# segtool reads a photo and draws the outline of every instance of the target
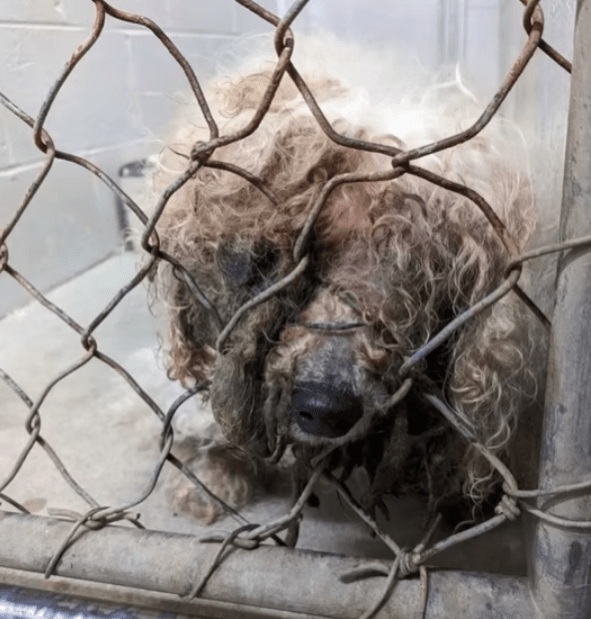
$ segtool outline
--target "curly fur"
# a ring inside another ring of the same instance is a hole
[[[296,458],[306,462],[332,444],[329,468],[364,466],[372,481],[364,500],[370,508],[384,494],[420,490],[437,502],[461,491],[480,502],[498,482],[489,464],[460,438],[420,396],[435,385],[451,405],[471,421],[482,444],[504,458],[521,412],[535,392],[534,343],[529,327],[532,319],[513,292],[472,320],[415,372],[415,389],[391,411],[386,402],[401,384],[398,371],[404,359],[423,345],[455,315],[473,305],[502,282],[509,255],[483,214],[470,200],[408,174],[395,180],[346,184],[334,189],[316,221],[309,246],[310,266],[291,286],[243,316],[221,353],[215,351],[216,326],[185,285],[162,262],[157,279],[161,296],[167,300],[170,323],[170,376],[184,383],[211,379],[210,403],[227,442],[258,458],[268,457],[281,439],[289,443]],[[312,203],[326,181],[344,172],[372,172],[391,169],[388,156],[336,146],[320,129],[287,75],[261,126],[251,137],[216,150],[213,158],[241,166],[262,179],[278,199],[277,207],[257,188],[234,173],[204,167],[171,198],[157,226],[163,249],[184,264],[226,322],[245,301],[294,269],[293,248]],[[421,145],[464,129],[479,108],[459,82],[431,89],[421,99],[403,98],[369,106],[366,93],[350,89],[336,79],[305,75],[312,91],[335,129],[345,135],[405,148]],[[527,246],[535,226],[532,192],[514,129],[499,119],[471,141],[418,161],[418,165],[477,190],[490,204],[520,251]],[[330,438],[307,433],[293,422],[290,399],[298,384],[312,380],[352,394],[362,402],[363,416],[342,435]],[[225,135],[248,123],[269,81],[270,70],[263,70],[218,82],[208,92]],[[185,169],[192,144],[209,138],[205,129],[188,125],[161,158],[156,183],[159,191]],[[322,330],[321,325],[362,324],[342,332]]]

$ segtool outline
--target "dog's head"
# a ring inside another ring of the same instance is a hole
[[[181,262],[217,309],[225,325],[242,306],[282,281],[278,291],[244,313],[220,347],[216,345],[219,332],[210,312],[200,304],[182,279],[167,275],[167,293],[171,316],[171,375],[183,381],[210,379],[211,408],[229,440],[264,458],[291,443],[295,454],[308,461],[333,446],[332,465],[364,465],[381,486],[420,485],[418,471],[449,478],[462,456],[458,439],[415,389],[394,404],[403,379],[398,372],[405,358],[422,346],[456,314],[472,305],[501,282],[509,256],[490,224],[473,201],[407,174],[391,180],[345,183],[335,186],[323,203],[307,236],[301,237],[309,215],[330,178],[347,173],[360,174],[391,170],[387,156],[335,145],[319,127],[293,87],[284,86],[259,130],[244,140],[217,150],[212,159],[238,165],[262,180],[267,191],[232,171],[206,166],[171,199],[158,225],[164,250]],[[494,405],[500,405],[498,381],[520,373],[520,354],[513,354],[520,318],[512,305],[506,303],[476,319],[415,369],[415,385],[442,390],[474,416],[496,416]],[[524,177],[503,163],[502,157],[486,139],[478,139],[423,164],[432,170],[473,186],[487,198],[518,247],[524,246],[533,226],[530,192]],[[232,117],[223,129],[226,135],[247,123],[268,82],[268,75],[258,74],[224,85],[220,98]],[[192,129],[162,158],[163,170],[183,169],[192,144],[204,136]],[[355,126],[335,115],[331,124],[343,134],[401,147],[400,139]],[[314,93],[334,110],[349,96],[337,82],[326,80],[313,84]],[[482,348],[494,341],[502,342],[499,352]],[[491,427],[507,425],[505,419],[491,422]],[[173,178],[167,172],[160,177],[167,183]],[[284,281],[297,268],[298,276]]]

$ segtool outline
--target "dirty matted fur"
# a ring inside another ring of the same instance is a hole
[[[210,380],[208,401],[218,426],[203,422],[203,437],[193,436],[199,470],[222,498],[239,505],[251,497],[254,469],[236,462],[260,462],[284,446],[303,467],[332,445],[326,467],[347,476],[356,466],[365,468],[369,482],[363,501],[368,510],[381,504],[381,496],[412,491],[428,495],[435,509],[453,497],[467,497],[479,503],[492,492],[499,481],[490,466],[426,401],[423,394],[435,391],[472,423],[479,439],[491,452],[505,458],[520,414],[535,392],[534,341],[529,332],[533,317],[512,292],[466,324],[413,371],[414,384],[407,397],[392,407],[387,403],[403,382],[398,372],[404,360],[453,319],[502,283],[510,256],[489,222],[471,200],[408,174],[391,181],[342,184],[333,191],[316,219],[306,251],[310,261],[303,274],[273,297],[244,314],[220,351],[215,350],[217,331],[211,316],[195,299],[185,284],[162,262],[156,281],[170,316],[170,376],[186,384]],[[335,145],[320,128],[287,75],[260,127],[246,139],[216,150],[212,158],[241,166],[261,179],[277,198],[276,206],[257,187],[232,172],[204,167],[171,198],[157,226],[163,249],[182,263],[227,323],[240,306],[295,269],[294,247],[312,204],[326,182],[340,173],[390,170],[390,157]],[[404,97],[372,107],[365,93],[313,72],[303,75],[334,128],[341,134],[404,148],[425,144],[466,128],[480,108],[458,82],[432,88],[421,97]],[[535,225],[533,199],[516,132],[499,119],[469,142],[417,161],[418,165],[477,190],[490,204],[520,251],[527,247]],[[224,136],[248,124],[269,82],[270,70],[263,64],[259,70],[216,82],[207,95]],[[190,123],[162,155],[156,186],[161,191],[186,167],[193,143],[209,139],[206,130]],[[181,503],[200,517],[213,521],[218,513],[211,502],[186,489],[179,494]]]

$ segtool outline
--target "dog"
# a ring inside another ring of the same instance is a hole
[[[460,521],[468,508],[484,505],[499,488],[499,477],[488,461],[433,406],[425,395],[435,393],[468,422],[479,442],[503,460],[515,449],[516,429],[534,398],[539,379],[539,346],[532,331],[535,320],[513,291],[466,322],[406,375],[399,374],[404,362],[453,320],[503,283],[512,255],[487,218],[471,199],[407,172],[393,178],[337,184],[322,204],[305,239],[298,244],[311,212],[328,183],[338,175],[367,175],[392,172],[391,155],[335,144],[322,130],[294,83],[285,75],[258,129],[243,139],[218,148],[195,175],[171,196],[157,225],[162,251],[181,263],[219,314],[218,323],[187,283],[167,262],[161,261],[154,283],[169,312],[168,374],[185,385],[208,384],[202,411],[180,421],[181,453],[218,497],[239,508],[251,499],[261,464],[281,459],[303,479],[322,457],[323,466],[346,480],[354,469],[365,470],[367,482],[360,501],[369,512],[384,506],[383,496],[416,493],[428,497],[430,507]],[[381,93],[374,104],[367,92],[313,68],[302,75],[334,131],[340,135],[405,151],[460,132],[475,119],[481,107],[458,79],[431,85],[422,93]],[[471,140],[415,161],[424,169],[479,192],[500,220],[517,254],[529,246],[536,224],[533,196],[518,132],[499,118]],[[206,96],[225,136],[248,125],[273,77],[273,67],[267,64],[214,83]],[[194,144],[207,143],[210,137],[204,123],[187,124],[161,156],[154,184],[159,194],[187,168]],[[175,488],[175,505],[210,523],[222,513],[216,502],[188,483]],[[243,305],[282,281],[280,289],[241,315],[220,348],[219,332]],[[236,165],[261,181],[255,184],[227,166]],[[414,379],[405,397],[396,397],[408,377]],[[209,165],[214,160],[226,164],[226,169]],[[297,268],[298,275],[284,281]]]

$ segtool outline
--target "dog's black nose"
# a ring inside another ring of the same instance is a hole
[[[291,403],[293,416],[298,426],[307,434],[335,438],[345,435],[362,416],[363,412],[361,400],[350,391],[337,388],[329,383],[309,381],[298,384],[292,392]]]

